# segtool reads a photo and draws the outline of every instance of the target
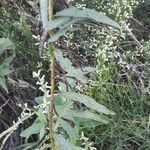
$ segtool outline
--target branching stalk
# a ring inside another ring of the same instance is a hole
[[[51,51],[51,103],[49,111],[49,122],[50,138],[51,148],[52,150],[56,150],[56,146],[54,138],[54,127],[53,122],[54,124],[53,120],[55,111],[54,113],[54,99],[55,101],[54,97],[55,83],[55,72],[54,74],[55,68],[54,69],[55,63],[55,57],[54,48],[52,48]],[[53,5],[54,1],[53,0],[49,0],[49,10],[48,8],[49,21],[53,20]],[[53,30],[50,30],[49,33],[50,36],[54,35],[53,34]]]

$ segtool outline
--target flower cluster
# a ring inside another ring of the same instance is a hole
[[[47,100],[47,98],[50,98],[50,88],[51,88],[48,84],[48,82],[45,82],[45,75],[42,75],[42,77],[40,76],[41,72],[41,70],[38,70],[38,72],[33,72],[33,77],[38,78],[38,80],[36,84],[39,85],[39,89],[44,93],[43,100],[43,107],[46,107],[48,103]]]
[[[80,140],[83,141],[82,144],[85,148],[85,150],[96,150],[98,149],[93,146],[94,144],[94,143],[89,141],[89,138],[85,137],[84,133],[82,131]]]

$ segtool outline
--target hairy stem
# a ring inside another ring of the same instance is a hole
[[[51,104],[49,112],[49,122],[50,136],[51,146],[52,150],[56,150],[56,148],[54,138],[54,127],[53,122],[54,112],[55,114],[54,110],[54,106],[55,108],[54,103],[55,98],[54,100],[54,93],[55,81],[54,77],[55,78],[54,68],[55,60],[54,49],[52,49],[51,52]]]
[[[50,138],[51,148],[52,150],[56,150],[56,147],[54,137],[54,124],[53,126],[54,120],[53,121],[54,116],[54,99],[55,101],[54,97],[55,83],[55,72],[54,74],[55,67],[54,69],[55,63],[55,58],[54,49],[51,49],[51,103],[49,111],[49,122]],[[53,0],[49,0],[49,14],[48,12],[49,17],[49,21],[53,20],[53,5],[54,1]],[[49,33],[50,36],[54,35],[53,34],[53,30],[50,30]]]

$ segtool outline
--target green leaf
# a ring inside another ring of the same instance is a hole
[[[68,123],[69,122],[64,121],[66,120],[60,119],[60,123],[65,131],[66,131],[70,138],[77,139],[79,138],[79,136],[75,128],[71,127]]]
[[[48,41],[49,42],[54,42],[58,40],[61,36],[65,35],[65,33],[69,30],[71,29],[69,28],[70,29],[66,28],[65,29],[61,29],[52,36],[50,38]]]
[[[8,94],[8,90],[6,84],[5,77],[0,77],[0,85]]]
[[[47,30],[51,30],[56,28],[63,29],[64,29],[69,27],[75,23],[82,20],[81,18],[77,18],[67,17],[59,17],[53,20],[48,22],[46,29]]]
[[[62,28],[52,36],[50,38],[48,41],[49,42],[54,42],[58,40],[58,39],[64,35],[69,31],[74,31],[78,29],[79,28],[65,27],[67,28]]]
[[[91,120],[83,118],[78,118],[80,117],[76,118],[75,117],[75,121],[78,126],[82,126],[82,128],[94,128],[102,124],[100,121]]]
[[[67,90],[66,84],[65,84],[61,82],[59,82],[59,87],[58,85],[59,91],[64,92],[66,92],[66,88]]]
[[[82,10],[75,7],[71,7],[69,8],[57,13],[56,16],[63,16],[79,18],[90,19],[91,21],[95,21],[99,23],[101,23],[115,27],[120,28],[119,24],[112,20],[108,17],[104,15],[103,15],[96,11],[91,9],[85,8]]]
[[[53,20],[54,21],[49,21],[47,26],[46,29],[49,30],[54,29],[60,27],[70,21],[71,18],[65,17],[59,17]]]
[[[77,147],[73,145],[70,143],[69,142],[69,141],[65,139],[62,135],[58,134],[55,134],[55,139],[57,147],[57,150],[85,150],[83,148]]]
[[[59,63],[63,70],[67,71],[68,72],[69,71],[70,72],[74,70],[75,69],[72,65],[72,63],[67,57],[63,57],[63,54],[61,50],[57,49],[56,48],[55,53],[56,59]]]
[[[70,110],[66,112],[62,115],[61,116],[65,118],[67,118],[67,116],[71,116],[75,118],[78,117],[76,118],[81,118],[93,120],[98,121],[102,123],[107,124],[108,122],[105,118],[104,120],[104,116],[103,118],[102,116],[95,113],[93,113],[88,110],[81,111],[79,110]]]
[[[56,95],[55,98],[55,107],[58,114],[61,114],[64,110],[65,112],[65,108],[67,108],[67,102],[62,99],[63,98],[59,96],[61,95]]]
[[[40,133],[40,132],[43,127],[44,126],[46,125],[41,122],[39,122],[35,121],[32,125],[23,131],[21,132],[20,136],[22,137],[26,137],[28,139],[31,135]]]
[[[87,78],[85,77],[85,73],[86,74],[95,70],[94,68],[90,67],[86,67],[82,69],[77,69],[72,66],[72,62],[67,58],[63,57],[63,54],[61,50],[57,49],[56,50],[56,59],[59,63],[60,65],[63,69],[64,70],[68,73],[67,74],[66,76],[71,78],[72,77],[84,83],[87,83]],[[67,77],[67,80],[70,84],[69,80],[70,81]],[[74,83],[73,84],[74,86]]]
[[[86,74],[96,71],[97,70],[93,67],[85,67],[83,68],[82,69],[83,73]]]
[[[40,141],[44,136],[46,132],[45,130],[45,126],[43,126],[40,131],[39,136]]]
[[[69,77],[73,77],[78,80],[82,82],[83,83],[87,83],[87,78],[85,76],[86,72],[85,74],[81,69],[75,69],[74,67],[74,70],[68,72],[67,75]]]
[[[69,21],[65,24],[60,27],[60,29],[69,27],[74,24],[78,22],[84,20],[81,18],[71,18],[70,21]]]
[[[39,120],[44,124],[48,123],[47,122],[47,121],[46,117],[41,108],[40,109],[39,107],[38,112],[35,113],[39,116]]]
[[[31,88],[35,90],[35,86],[34,88],[32,85],[25,81],[19,79],[17,80],[18,82],[18,87],[25,88]]]
[[[14,49],[14,45],[9,39],[5,38],[0,38],[0,55],[7,49]]]
[[[57,95],[57,97],[55,97],[55,104],[56,110],[59,116],[63,116],[61,115],[63,114],[69,110],[70,110],[71,106],[72,108],[73,102],[71,101],[65,101],[67,100],[63,97],[60,96],[62,95]],[[68,116],[67,119],[71,120],[75,120],[73,118]]]
[[[74,101],[76,101],[82,103],[87,106],[87,107],[100,113],[115,115],[116,114],[112,111],[111,111],[104,106],[98,103],[92,98],[88,96],[80,94],[81,93],[67,92],[66,93],[62,93],[66,98],[67,99]]]

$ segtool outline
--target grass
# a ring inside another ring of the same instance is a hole
[[[111,117],[109,125],[102,125],[92,129],[88,130],[88,132],[85,128],[85,135],[90,138],[90,140],[94,142],[98,150],[150,150],[150,134],[148,124],[150,112],[150,99],[149,95],[144,93],[141,86],[138,86],[134,79],[133,81],[129,75],[127,78],[128,80],[122,81],[117,78],[118,71],[116,66],[111,65],[107,71],[105,69],[100,71],[99,75],[89,88],[88,92],[90,96],[91,96],[102,104],[106,106],[111,110],[116,111],[116,116]],[[114,64],[111,61],[110,64]]]

